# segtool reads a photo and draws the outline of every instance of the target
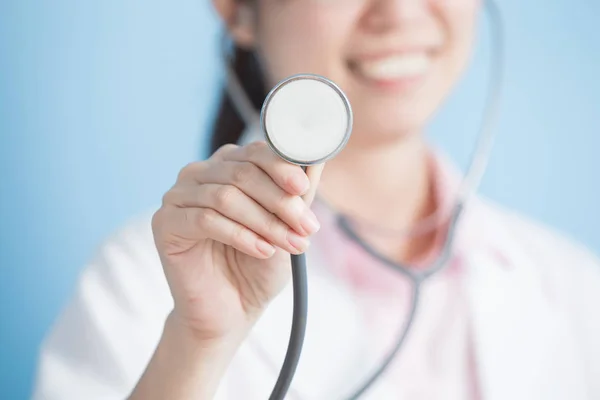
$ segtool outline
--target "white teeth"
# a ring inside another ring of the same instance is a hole
[[[374,61],[362,62],[357,63],[358,69],[365,77],[373,79],[393,79],[413,77],[425,73],[428,69],[431,63],[430,57],[423,53],[418,54],[392,56]]]

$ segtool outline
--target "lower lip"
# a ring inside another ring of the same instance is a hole
[[[417,75],[409,77],[382,79],[374,79],[370,77],[367,77],[355,68],[351,67],[350,69],[354,76],[355,76],[362,82],[375,89],[388,92],[407,92],[413,90],[421,85],[425,78],[426,74]]]

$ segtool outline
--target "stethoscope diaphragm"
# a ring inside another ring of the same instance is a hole
[[[264,101],[260,116],[261,126],[267,142],[275,153],[290,163],[306,166],[323,163],[337,155],[344,147],[348,141],[352,131],[353,117],[351,106],[346,96],[339,87],[329,80],[321,76],[312,74],[303,74],[289,77],[277,84],[269,93]]]

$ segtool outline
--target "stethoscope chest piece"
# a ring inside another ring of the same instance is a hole
[[[323,163],[337,155],[344,147],[348,141],[352,131],[353,117],[351,106],[346,96],[339,87],[329,80],[319,75],[305,74],[292,76],[282,81],[272,89],[264,101],[260,116],[261,127],[266,137],[267,142],[274,152],[290,163],[307,166]]]

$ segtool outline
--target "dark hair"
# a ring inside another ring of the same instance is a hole
[[[231,69],[236,74],[241,85],[255,109],[259,110],[266,97],[266,90],[263,77],[257,60],[253,52],[235,46]],[[217,149],[226,144],[235,143],[239,140],[245,128],[245,124],[241,116],[237,111],[226,89],[224,89],[221,97],[219,109],[215,118],[209,144],[209,150],[210,154],[214,153]]]

